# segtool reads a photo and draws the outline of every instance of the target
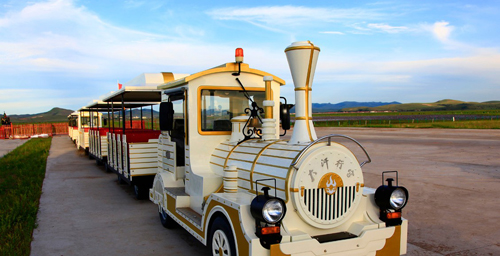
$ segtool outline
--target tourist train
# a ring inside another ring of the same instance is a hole
[[[82,121],[73,121],[89,117],[89,143],[79,142],[97,162],[105,165],[106,169],[116,173],[119,181],[131,184],[138,199],[149,198],[157,206],[161,224],[167,228],[182,227],[209,248],[214,255],[406,255],[408,221],[401,216],[408,199],[408,191],[398,184],[397,173],[385,172],[381,174],[383,183],[376,189],[365,187],[362,167],[372,160],[359,142],[345,135],[333,134],[317,138],[312,120],[312,84],[320,48],[309,41],[294,42],[285,49],[295,89],[295,116],[294,127],[289,140],[280,139],[290,128],[290,104],[279,94],[285,80],[269,73],[252,68],[243,61],[243,49],[236,49],[236,61],[189,75],[168,73],[142,74],[119,89],[86,106],[70,117],[69,135],[74,140],[73,126],[80,130]],[[153,105],[159,104],[159,129],[155,129]],[[358,146],[362,155],[357,156],[346,145]],[[150,123],[144,121],[144,106]]]

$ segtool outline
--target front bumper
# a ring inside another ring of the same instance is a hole
[[[344,240],[320,243],[315,239],[309,239],[272,245],[270,251],[270,256],[297,255],[312,255],[316,256],[323,255],[327,255],[331,256],[338,255],[375,255],[379,256],[386,255],[401,255],[406,253],[407,233],[407,222],[405,219],[401,226],[379,228],[365,231],[358,237]]]

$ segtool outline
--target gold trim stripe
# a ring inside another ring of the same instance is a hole
[[[311,46],[299,46],[289,47],[285,49],[285,53],[286,52],[294,50],[307,49],[312,49],[313,51],[316,50],[320,51],[320,48],[317,46],[316,46],[309,41],[307,42],[311,44]]]
[[[256,163],[263,166],[275,167],[273,168],[283,169],[287,170],[289,168],[285,166],[280,166],[271,164],[261,163]]]
[[[210,162],[210,164],[211,164],[225,168],[224,167],[224,166],[213,162]]]
[[[217,150],[225,152],[230,152],[230,151],[222,149],[216,148],[214,149]]]
[[[250,139],[246,141],[241,143],[234,146],[228,154],[224,163],[224,169],[227,167],[227,163],[231,154],[232,154],[235,149],[241,145],[243,145],[243,143],[246,143],[250,141],[251,140],[256,140],[254,139]]]
[[[254,181],[253,180],[253,175],[255,166],[259,158],[264,152],[267,148],[274,144],[278,142],[280,142],[280,140],[279,140],[272,142],[263,147],[259,152],[255,158],[252,164],[252,166],[250,172],[250,180]],[[253,191],[253,183],[252,181],[250,186]]]
[[[295,91],[300,91],[305,90],[303,91],[307,90],[312,91],[312,88],[310,87],[298,87],[293,90]]]
[[[154,176],[157,174],[155,173],[152,173],[148,174],[138,174],[130,175],[131,177],[146,176]]]
[[[253,163],[253,161],[238,159],[234,158],[230,158],[228,157],[229,160],[232,160],[242,162],[249,163]]]
[[[289,157],[279,156],[264,154],[261,155],[265,157],[277,158],[282,159],[292,160],[295,158],[293,157]]]
[[[308,121],[313,118],[311,117],[296,117],[295,120],[304,120]]]
[[[273,175],[260,172],[254,172],[254,173],[259,175],[264,176],[270,177],[278,179],[285,181],[285,178],[283,177],[281,177]]]
[[[243,154],[256,156],[258,154],[256,153],[245,152],[239,151],[235,151],[232,153]]]
[[[271,150],[283,151],[292,152],[300,152],[303,150],[301,149],[296,149],[298,150],[292,149],[286,149],[272,148],[268,149]]]
[[[306,118],[306,122],[309,135],[311,141],[313,141],[311,130],[309,122],[309,90],[305,90],[305,100],[306,112],[305,110]],[[306,81],[306,88],[310,88],[311,87],[310,82],[310,78],[312,67],[312,63],[314,55],[314,51],[315,49],[313,44],[309,41],[308,42],[311,46],[311,53],[309,63],[307,76]],[[318,50],[319,52],[319,47]]]
[[[252,172],[249,170],[238,167],[237,170],[243,171],[246,172]]]
[[[225,161],[226,157],[223,157],[216,155],[212,154],[211,156],[222,159],[224,159]]]

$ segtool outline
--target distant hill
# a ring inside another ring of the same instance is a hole
[[[398,102],[363,102],[347,101],[346,101],[334,104],[328,103],[312,103],[312,110],[314,113],[325,112],[336,112],[340,111],[345,108],[354,108],[371,107],[375,107],[387,105],[392,104],[402,104]],[[293,107],[290,111],[294,114],[295,110]]]
[[[360,111],[396,111],[400,112],[405,111],[436,111],[459,110],[485,110],[500,109],[500,101],[489,101],[480,103],[476,102],[467,102],[455,100],[448,99],[444,99],[433,103],[417,103],[395,104],[373,107],[361,107],[345,108],[341,111],[347,111],[351,112]]]
[[[10,115],[9,115],[11,122],[15,124],[18,123],[33,123],[56,122],[64,122],[68,121],[68,115],[75,111],[66,109],[56,107],[50,110],[51,111],[35,114]]]

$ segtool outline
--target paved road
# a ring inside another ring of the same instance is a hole
[[[364,145],[370,154],[372,162],[364,167],[366,186],[376,187],[381,184],[381,171],[399,170],[399,183],[410,190],[410,200],[403,214],[409,221],[409,246],[408,255],[500,255],[500,185],[500,130],[376,129],[348,129],[316,128],[319,136],[334,133],[345,134],[355,138]],[[209,255],[203,246],[182,229],[170,230],[164,229],[159,223],[156,206],[148,201],[136,201],[130,187],[117,184],[115,175],[106,173],[92,161],[76,150],[70,140],[66,136],[53,138],[38,216],[40,226],[35,230],[32,245],[32,255],[141,255],[164,254]],[[355,149],[356,154],[362,159],[361,150]]]
[[[318,136],[336,133],[348,135],[358,140],[367,149],[373,161],[363,168],[365,175],[365,184],[370,187],[378,187],[381,183],[381,171],[399,170],[400,184],[408,188],[410,195],[408,204],[402,215],[409,219],[409,255],[500,255],[500,130],[459,130],[437,129],[372,129],[360,128],[356,129],[316,128]],[[357,152],[361,159],[362,153],[357,149]]]
[[[22,139],[1,139],[0,142],[0,158],[2,157],[9,152],[13,150],[28,140]]]
[[[77,151],[73,144],[67,136],[53,137],[49,155],[38,215],[38,225],[33,234],[34,239],[31,245],[31,255],[39,256],[48,255],[151,255],[168,253],[170,255],[207,255],[205,248],[187,232],[179,228],[174,230],[167,230],[161,226],[157,212],[157,207],[148,200],[140,201],[134,199],[132,189],[127,185],[119,185],[116,181],[116,175],[104,172],[104,168],[98,166],[81,152]]]

